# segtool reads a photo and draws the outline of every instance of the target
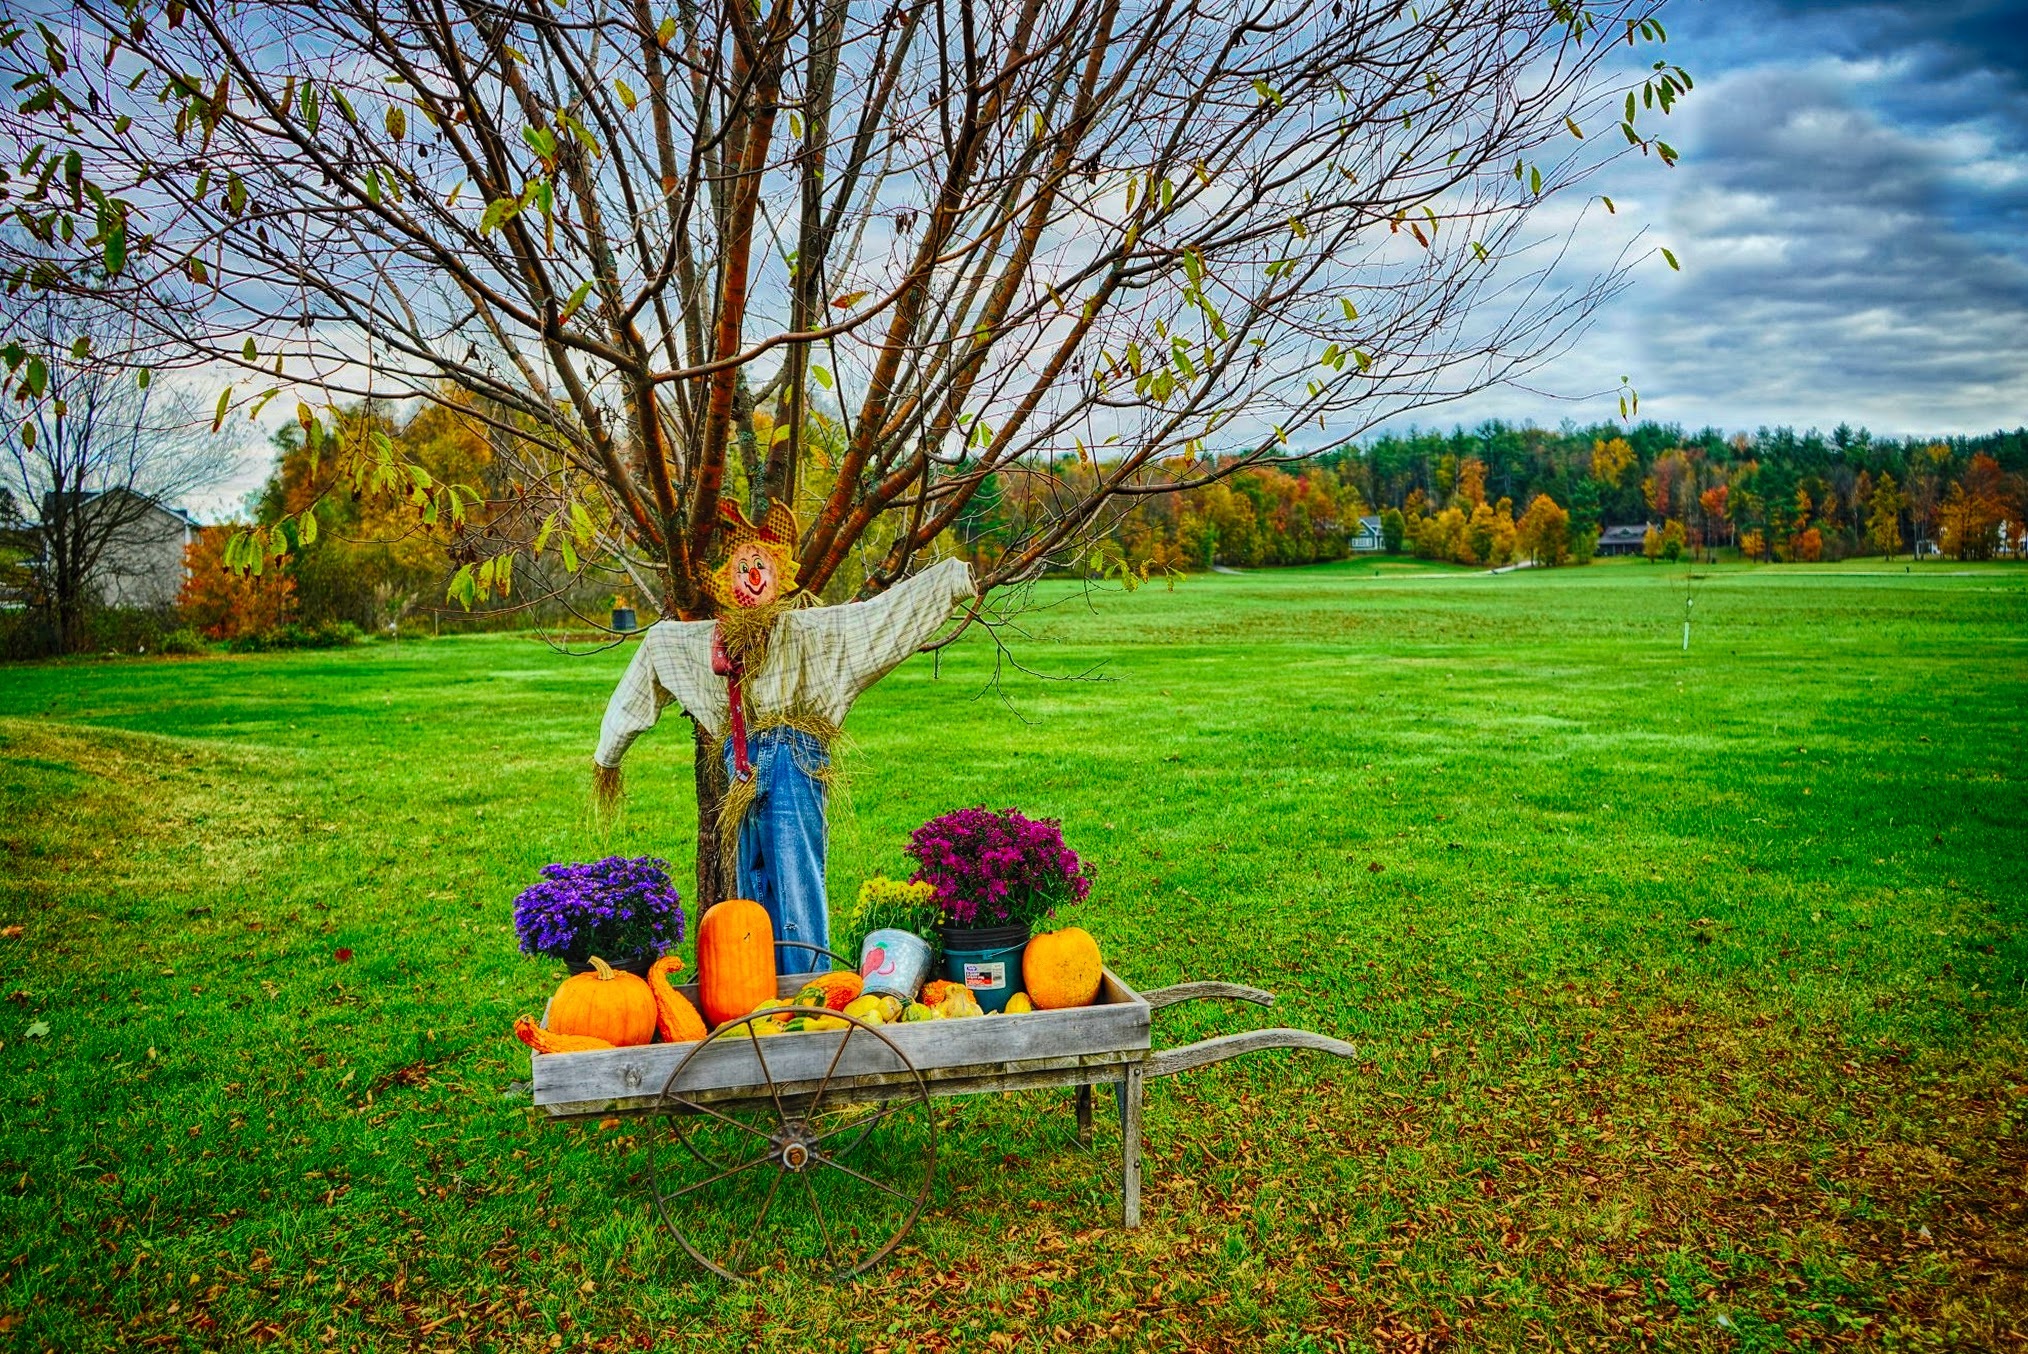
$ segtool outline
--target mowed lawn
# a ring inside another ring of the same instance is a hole
[[[981,802],[1055,816],[1100,873],[1079,922],[1133,983],[1222,977],[1280,992],[1277,1010],[1184,1008],[1157,1016],[1157,1043],[1282,1022],[1354,1040],[1359,1062],[1267,1053],[1150,1087],[1145,1227],[1118,1230],[1117,1121],[1102,1098],[1096,1144],[1079,1148],[1067,1092],[949,1101],[932,1204],[896,1258],[854,1285],[710,1282],[653,1228],[635,1127],[537,1123],[511,1019],[540,1009],[561,969],[516,952],[509,904],[545,861],[652,852],[690,884],[690,737],[676,714],[634,749],[624,820],[603,832],[587,809],[587,753],[624,653],[565,657],[526,637],[484,636],[309,654],[0,668],[0,1345],[16,1348],[927,1350],[1084,1349],[2008,1348],[2028,1330],[2028,782],[2028,570],[2006,567],[1659,568],[1639,562],[1494,576],[1387,563],[1214,577],[1089,598],[1060,585],[1003,637],[913,660],[860,703],[833,819],[833,898],[875,869],[902,872],[905,832],[936,811]]]

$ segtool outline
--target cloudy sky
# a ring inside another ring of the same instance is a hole
[[[1683,264],[1679,275],[1652,257],[1545,385],[1571,400],[1512,390],[1487,392],[1461,408],[1420,416],[1425,425],[1486,416],[1589,421],[1618,413],[1612,391],[1624,373],[1641,395],[1641,415],[1731,431],[1778,424],[1829,429],[1842,421],[1890,434],[1985,431],[2028,424],[2028,64],[2022,60],[2028,1],[1928,0],[1873,4],[1807,0],[1673,0],[1665,9],[1671,58],[1689,70],[1697,88],[1659,131],[1683,156],[1673,171],[1636,158],[1615,166],[1598,186]]]

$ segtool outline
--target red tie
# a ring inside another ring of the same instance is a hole
[[[736,779],[743,782],[751,779],[751,767],[748,757],[741,685],[744,666],[730,655],[724,646],[722,631],[715,627],[712,650],[712,667],[714,674],[727,677],[731,736],[734,742],[735,762],[734,774]]]

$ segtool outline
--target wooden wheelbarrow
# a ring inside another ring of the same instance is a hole
[[[890,1253],[921,1214],[934,1180],[939,1123],[932,1101],[943,1096],[1074,1087],[1079,1141],[1091,1141],[1093,1086],[1112,1085],[1120,1109],[1122,1221],[1129,1229],[1141,1224],[1141,1122],[1146,1082],[1256,1051],[1292,1047],[1352,1058],[1351,1044],[1292,1027],[1253,1030],[1157,1051],[1152,1047],[1152,1013],[1188,1001],[1220,997],[1272,1006],[1273,993],[1224,982],[1189,982],[1140,994],[1107,969],[1096,1003],[1084,1008],[880,1026],[837,1014],[841,1027],[779,1036],[765,1011],[727,1024],[700,1041],[532,1057],[533,1102],[555,1119],[646,1116],[647,1176],[660,1219],[697,1262],[727,1279],[805,1265],[842,1277],[862,1273]],[[815,975],[797,974],[779,981],[784,1002]]]

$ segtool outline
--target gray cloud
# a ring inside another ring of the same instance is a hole
[[[1669,10],[1670,51],[1698,80],[1664,134],[1684,155],[1674,172],[1631,158],[1598,185],[1682,260],[1682,274],[1644,263],[1636,286],[1610,307],[1549,382],[1562,392],[1611,390],[1625,372],[1643,394],[1642,415],[1733,430],[1775,423],[1827,427],[1846,420],[1886,433],[1982,431],[2028,423],[2028,66],[2018,58],[2028,5],[1939,0],[1854,5],[1812,0],[1713,1]],[[1610,398],[1557,402],[1523,391],[1492,391],[1436,416],[1441,422],[1489,417],[1592,420],[1615,412]],[[1583,250],[1601,260],[1610,241]]]
[[[1667,387],[1667,409],[1707,409],[1710,421],[1866,422],[1882,430],[1969,429],[2019,421],[2028,414],[2028,272],[2017,240],[1995,241],[1995,226],[2028,213],[2028,164],[1977,130],[1954,123],[1893,127],[1862,102],[1843,68],[1762,66],[1706,85],[1691,128],[1683,178],[1662,220],[1687,270],[1684,279],[1654,290],[1667,321],[1641,346]]]

